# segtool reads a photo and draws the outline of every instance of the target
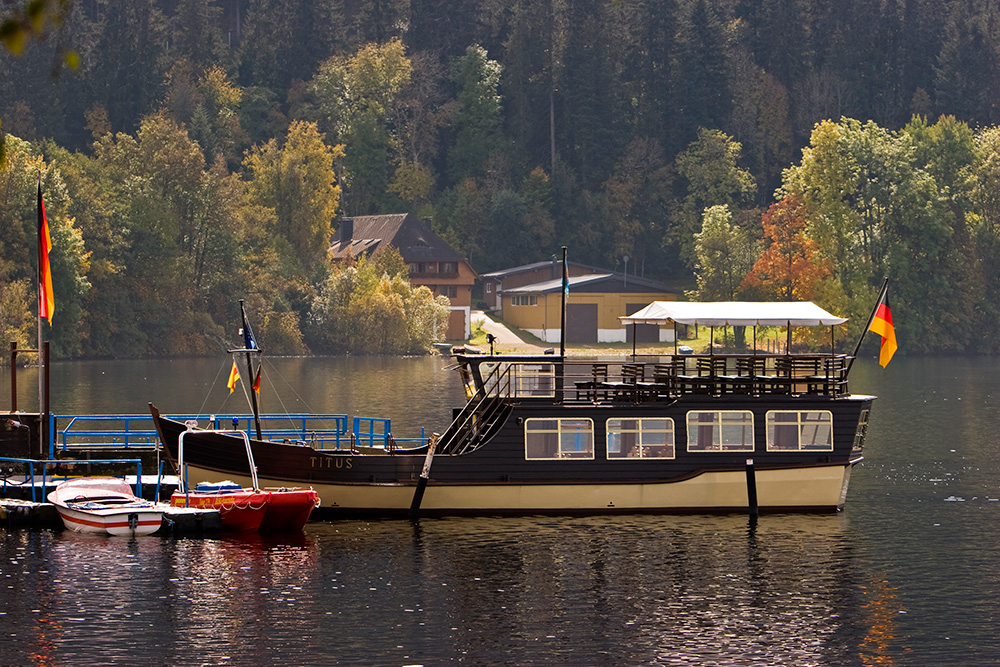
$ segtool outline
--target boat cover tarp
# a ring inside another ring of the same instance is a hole
[[[637,324],[665,325],[672,322],[688,325],[722,326],[827,326],[846,323],[848,319],[835,316],[811,302],[701,302],[655,301],[632,315],[618,317],[624,325]]]

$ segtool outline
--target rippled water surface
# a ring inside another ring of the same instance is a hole
[[[412,524],[406,521],[313,523],[297,538],[177,539],[152,536],[129,540],[43,530],[0,532],[0,665],[147,664],[320,665],[328,664],[841,665],[987,665],[1000,663],[1000,443],[1000,362],[992,359],[896,360],[885,370],[859,361],[852,372],[852,390],[877,395],[863,464],[855,469],[846,510],[836,515],[764,515],[754,528],[744,516],[438,519]],[[311,409],[375,416],[384,411],[415,426],[446,417],[460,395],[439,359],[353,361],[354,369],[327,359],[324,373],[282,370],[311,394]],[[100,385],[99,365],[66,365],[62,382],[73,382],[72,366],[83,368],[76,380],[88,398],[62,397],[101,413],[116,394],[142,401],[149,393],[167,411],[197,410],[214,372],[185,367],[184,375],[205,384],[197,392],[157,380],[154,361],[145,376],[128,366],[137,384],[119,380]]]

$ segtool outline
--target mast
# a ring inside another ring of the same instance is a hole
[[[242,329],[245,346],[243,352],[245,351],[248,376],[251,380],[252,384],[256,384],[257,377],[253,371],[252,358],[251,356],[252,352],[260,353],[247,318],[243,299],[239,300],[242,322]],[[262,439],[262,433],[259,412],[256,395],[257,395],[256,389],[252,387],[250,392],[251,404],[254,417],[256,433],[258,441]],[[258,364],[258,373],[261,367]]]

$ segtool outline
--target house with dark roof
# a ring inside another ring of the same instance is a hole
[[[629,342],[633,341],[649,343],[673,343],[674,328],[652,325],[623,326],[618,318],[637,312],[654,301],[677,301],[678,293],[661,283],[621,273],[603,272],[569,277],[569,292],[566,298],[566,343]],[[507,323],[529,332],[545,342],[555,343],[561,340],[563,286],[561,276],[553,279],[516,287],[506,287],[501,291],[502,319]]]
[[[422,220],[408,213],[364,216],[342,219],[339,232],[332,242],[331,254],[334,261],[371,254],[384,245],[394,246],[409,266],[409,277],[412,284],[426,286],[433,292],[447,297],[452,305],[446,336],[447,340],[466,340],[471,334],[471,316],[472,288],[478,276],[465,258],[431,230],[429,220]]]
[[[483,296],[487,311],[498,313],[502,312],[502,301],[501,294],[504,290],[508,290],[562,277],[562,260],[554,258],[552,260],[532,263],[485,274],[481,276],[483,287]],[[609,273],[606,269],[570,261],[567,264],[567,272],[570,277]]]

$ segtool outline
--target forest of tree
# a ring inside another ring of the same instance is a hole
[[[35,185],[40,173],[52,232],[57,310],[49,336],[58,356],[130,356],[209,353],[220,348],[241,297],[262,321],[260,335],[277,352],[337,352],[373,340],[330,324],[345,317],[382,331],[345,290],[355,285],[432,328],[438,303],[427,294],[403,293],[401,267],[390,257],[345,270],[331,266],[326,251],[341,216],[408,211],[425,218],[481,272],[549,258],[566,244],[572,259],[660,279],[701,299],[808,299],[851,319],[850,340],[859,335],[884,275],[889,277],[901,352],[1000,352],[1000,196],[1000,5],[985,0],[314,0],[78,0],[54,10],[65,13],[63,29],[34,41],[16,55],[0,49],[0,128],[5,134],[5,164],[0,169],[0,335],[27,345],[33,341]]]

